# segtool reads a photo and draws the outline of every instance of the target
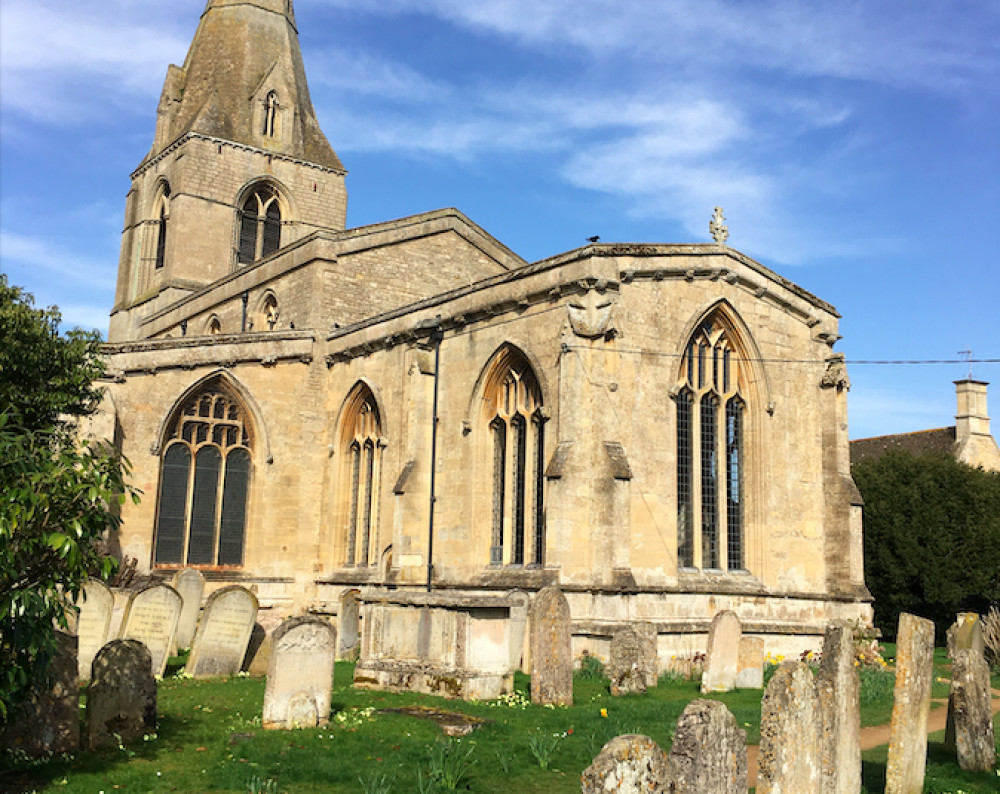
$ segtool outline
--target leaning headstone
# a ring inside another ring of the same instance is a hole
[[[234,675],[240,671],[255,623],[258,609],[258,601],[253,593],[242,587],[235,585],[220,589],[211,595],[206,603],[203,615],[194,638],[191,654],[186,665],[186,671],[196,678]]]
[[[241,668],[253,677],[261,677],[266,676],[270,658],[270,636],[260,623],[255,622]]]
[[[701,692],[705,693],[730,691],[734,688],[738,666],[738,657],[741,634],[741,623],[734,612],[726,610],[715,615],[710,626],[705,667],[702,678]]]
[[[979,615],[975,613],[959,613],[956,620],[947,631],[948,658],[954,660],[958,651],[969,650],[982,656],[985,648],[982,626]],[[953,695],[949,694],[947,718],[946,719],[945,747],[950,751],[956,751],[956,737]]]
[[[958,766],[967,771],[993,771],[996,758],[993,721],[991,709],[990,670],[983,654],[973,650],[956,650],[951,670],[951,698]]]
[[[109,588],[98,580],[88,580],[84,585],[84,596],[78,604],[79,612],[77,621],[78,651],[78,675],[80,682],[89,679],[93,659],[110,637],[111,616],[114,606],[114,596]]]
[[[934,625],[931,621],[901,612],[898,625],[895,676],[894,702],[890,726],[890,738],[886,771],[886,794],[918,794],[923,791],[927,748],[927,725],[930,708],[933,671]]]
[[[276,729],[319,727],[327,724],[330,709],[336,646],[336,628],[318,617],[306,616],[289,619],[274,630],[263,707],[263,728]]]
[[[79,748],[79,697],[77,647],[77,636],[56,630],[56,653],[49,667],[47,679],[44,684],[34,687],[25,699],[8,714],[10,719],[0,738],[0,748],[19,750],[32,757],[38,757],[50,754],[75,753]]]
[[[184,601],[177,627],[176,648],[187,648],[191,647],[195,635],[203,598],[205,579],[201,572],[195,569],[184,568],[173,575],[172,584]]]
[[[733,715],[723,703],[713,700],[697,699],[687,704],[676,725],[672,747],[668,758],[671,786],[668,790],[674,794],[746,794],[748,782],[748,757],[745,731],[739,728]]]
[[[854,661],[854,645],[853,630],[849,625],[836,623],[826,630],[817,682],[822,716],[823,739],[822,752],[823,762],[824,794],[857,794],[861,789],[860,702],[860,680]]]
[[[581,774],[581,794],[603,794],[614,791],[623,794],[638,794],[642,792],[660,792],[668,790],[669,772],[667,755],[650,737],[636,734],[626,734],[612,739],[606,744],[590,766]]]
[[[739,642],[737,666],[737,671],[735,679],[735,689],[763,689],[764,647],[764,638],[742,636]]]
[[[571,645],[571,619],[569,603],[557,586],[548,586],[539,591],[532,602],[530,615],[531,659],[531,701],[536,704],[572,705],[572,673],[573,665]]]
[[[154,584],[134,594],[130,600],[123,619],[121,638],[139,640],[149,649],[152,660],[152,668],[154,676],[163,676],[169,655],[175,643],[176,632],[182,606],[182,598],[173,587],[162,584]]]
[[[610,679],[610,691],[612,695],[646,692],[647,687],[656,685],[657,673],[657,635],[655,627],[649,623],[628,624],[618,630],[612,635],[610,651],[610,660],[607,671]]]
[[[358,597],[359,591],[355,589],[348,589],[342,593],[339,600],[338,631],[339,644],[338,649],[338,658],[356,660],[359,648],[360,632],[360,610]]]
[[[145,735],[156,732],[157,690],[152,671],[152,657],[144,644],[136,639],[112,640],[98,653],[93,662],[91,681],[88,691],[85,724],[85,742],[88,749],[127,744]]]
[[[765,691],[761,704],[760,743],[759,747],[757,789],[758,794],[822,794],[821,714],[815,677],[808,665],[801,662],[784,662],[774,674]]]

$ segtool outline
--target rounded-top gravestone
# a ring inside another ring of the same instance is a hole
[[[201,572],[195,569],[185,568],[173,574],[172,585],[183,598],[183,604],[177,630],[176,643],[177,648],[187,648],[191,647],[195,635],[204,592],[205,580]]]
[[[548,586],[539,591],[532,602],[530,615],[531,659],[531,701],[537,704],[572,705],[573,699],[572,683],[571,616],[569,605],[565,595],[555,586]]]
[[[268,729],[316,727],[327,724],[330,709],[337,635],[336,628],[319,617],[305,616],[287,620],[274,630],[263,707],[263,728]]]
[[[146,646],[151,655],[153,675],[163,676],[168,658],[175,645],[176,632],[183,601],[179,593],[173,588],[164,584],[153,584],[134,594],[129,601],[123,620],[121,638],[139,640]]]
[[[110,589],[99,581],[91,579],[84,584],[83,597],[78,604],[79,612],[77,621],[78,651],[78,676],[81,681],[89,679],[93,659],[109,638],[111,619],[114,606],[114,596]]]
[[[255,623],[258,609],[258,601],[254,594],[241,586],[233,585],[218,590],[209,597],[194,639],[186,671],[196,678],[233,675],[240,671]]]
[[[157,689],[152,670],[152,657],[144,644],[138,640],[124,639],[110,641],[95,657],[92,667],[91,681],[88,691],[85,724],[86,745],[89,749],[126,744],[156,730]]]

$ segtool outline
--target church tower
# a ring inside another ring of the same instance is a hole
[[[169,66],[160,100],[153,146],[133,174],[127,200],[115,304],[110,321],[109,342],[138,339],[138,322],[233,272],[261,260],[317,229],[342,230],[345,226],[347,196],[344,181],[346,171],[321,130],[310,99],[291,0],[208,0],[183,66]]]

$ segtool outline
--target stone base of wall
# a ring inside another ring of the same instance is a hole
[[[453,699],[476,700],[492,700],[513,691],[513,673],[494,673],[455,669],[418,663],[363,661],[357,664],[354,675],[354,686],[360,688],[425,693]]]

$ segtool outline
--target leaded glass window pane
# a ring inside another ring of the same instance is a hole
[[[743,504],[742,481],[743,403],[737,396],[726,402],[726,442],[727,468],[726,472],[727,508],[727,545],[728,569],[733,570],[743,569]]]
[[[690,391],[686,390],[681,391],[677,398],[677,496],[678,558],[679,565],[686,567],[694,567],[694,535],[692,461],[693,452],[692,445],[692,399]]]
[[[214,562],[217,504],[222,458],[219,449],[214,446],[203,446],[195,456],[195,472],[192,499],[187,561],[188,565],[210,565]]]
[[[701,514],[702,552],[702,568],[719,568],[718,527],[717,436],[716,401],[713,396],[707,395],[701,399],[700,408],[701,432],[701,475],[702,507]]]
[[[183,560],[187,503],[190,474],[191,454],[186,444],[171,444],[164,453],[158,511],[158,525],[154,559],[156,564],[181,564]]]
[[[226,457],[220,524],[218,561],[219,565],[241,565],[243,561],[244,533],[251,463],[248,451],[241,448],[235,448]]]

